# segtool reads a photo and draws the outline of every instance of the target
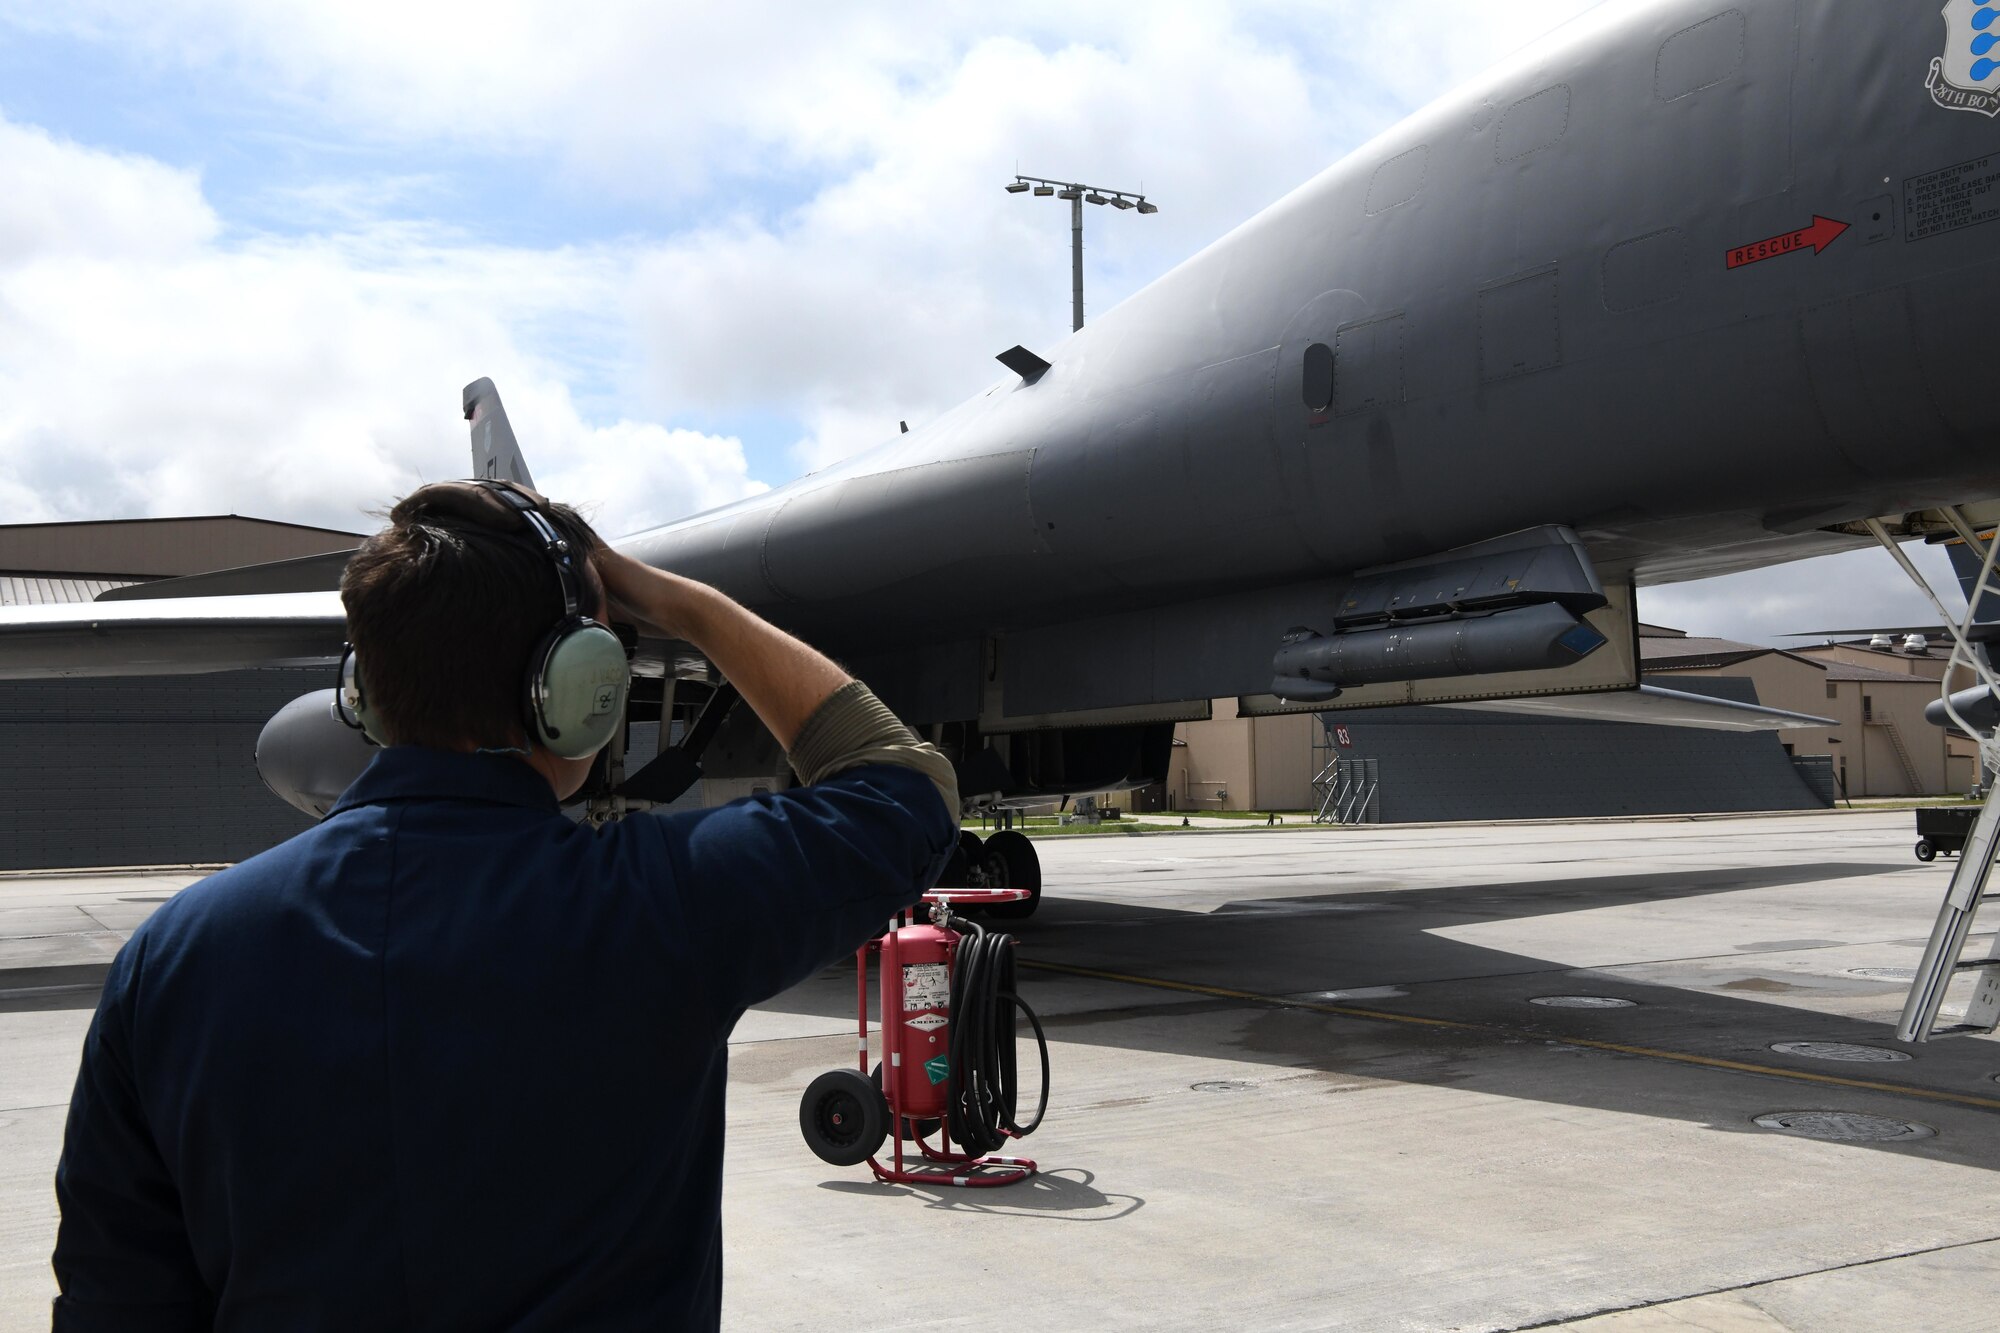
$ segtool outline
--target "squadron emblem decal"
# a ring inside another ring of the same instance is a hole
[[[1947,30],[1944,54],[1932,61],[1925,85],[1937,104],[1948,109],[1980,112],[1990,117],[2000,115],[2000,0],[1949,0],[1942,11]]]

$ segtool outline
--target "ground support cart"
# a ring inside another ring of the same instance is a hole
[[[1962,852],[1979,810],[1978,806],[1920,807],[1914,812],[1918,837],[1914,850],[1917,859],[1926,862],[1933,861],[1938,854],[1957,855]]]
[[[952,1141],[953,1101],[962,1094],[961,1079],[981,1080],[985,1092],[999,1085],[1005,1110],[995,1126],[967,1131],[993,1134],[994,1139],[1021,1137],[1036,1126],[1011,1126],[1014,1069],[1012,1012],[1016,1006],[1031,1019],[1040,1042],[1040,1023],[1011,990],[968,998],[958,976],[967,937],[947,924],[952,907],[975,908],[1021,901],[1029,895],[1022,889],[937,888],[927,895],[929,925],[912,922],[907,915],[857,950],[858,1067],[824,1073],[809,1086],[800,1105],[801,1132],[816,1155],[839,1166],[866,1161],[879,1181],[937,1186],[990,1187],[1016,1183],[1036,1173],[1036,1162],[1025,1158],[958,1150]],[[972,1022],[993,1033],[997,1044],[974,1070],[953,1068],[951,1027]],[[879,1061],[872,1069],[869,1030],[871,957],[876,960],[880,1043]],[[1012,937],[981,936],[1000,951],[1012,952]],[[885,1140],[893,1144],[889,1165],[878,1159]],[[1042,1102],[1046,1106],[1047,1066],[1044,1042]]]

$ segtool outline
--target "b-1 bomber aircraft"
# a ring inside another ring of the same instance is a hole
[[[1465,701],[1689,725],[1772,726],[1800,719],[1639,686],[1633,590],[2000,520],[2000,397],[1991,392],[1989,329],[1999,302],[2000,82],[1983,6],[1786,0],[1628,0],[1600,7],[1367,144],[1057,345],[1003,352],[1004,375],[940,419],[780,489],[617,541],[620,550],[716,586],[837,656],[955,759],[969,803],[997,807],[1163,779],[1174,726],[1233,696],[1245,713]],[[332,562],[322,559],[120,589],[94,605],[0,610],[0,678],[202,671],[336,657],[343,635]],[[783,759],[687,646],[639,639],[632,716],[684,724],[674,774],[775,781]],[[298,704],[298,724],[267,733],[261,764],[307,806],[338,776],[322,705]],[[530,480],[492,384],[466,389],[478,475]],[[1025,838],[966,836],[964,877],[1039,888]],[[665,795],[664,769],[598,784],[599,814]]]

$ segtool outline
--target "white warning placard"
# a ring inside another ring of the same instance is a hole
[[[902,1005],[906,1012],[930,1009],[947,1009],[949,1004],[949,982],[946,965],[942,963],[925,963],[921,964],[907,964],[902,967],[903,983]]]

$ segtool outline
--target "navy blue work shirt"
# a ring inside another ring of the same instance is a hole
[[[912,768],[868,764],[819,783],[702,812],[634,816],[598,832],[565,819],[541,776],[513,758],[398,747],[382,751],[320,826],[177,894],[137,931],[114,962],[86,1042],[56,1182],[63,1218],[53,1262],[64,1289],[53,1316],[56,1330],[713,1329],[721,1300],[720,1200],[727,1037],[741,1013],[851,951],[928,887],[955,839],[955,821],[933,783]]]

